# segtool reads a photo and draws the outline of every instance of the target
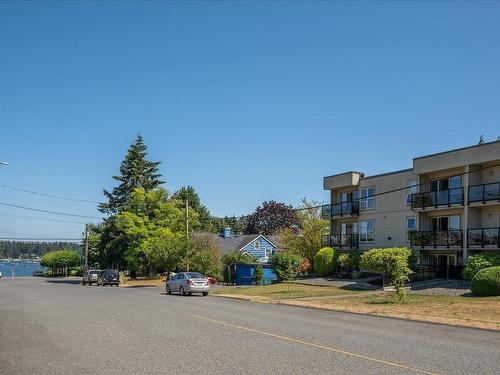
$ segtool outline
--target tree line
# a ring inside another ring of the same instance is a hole
[[[0,258],[24,258],[39,257],[48,252],[64,249],[70,249],[82,253],[82,246],[79,244],[64,242],[42,242],[20,241],[0,241]]]
[[[223,260],[217,241],[211,236],[202,233],[218,233],[228,226],[234,233],[276,235],[280,237],[280,248],[305,257],[312,264],[314,256],[320,247],[320,233],[328,226],[327,222],[321,219],[321,213],[317,207],[317,202],[302,201],[302,207],[306,209],[298,212],[289,205],[274,201],[265,202],[250,215],[243,217],[228,217],[220,218],[212,216],[192,186],[186,186],[171,194],[165,187],[159,169],[160,162],[149,161],[147,157],[147,147],[141,135],[138,135],[128,150],[120,166],[120,174],[112,178],[118,183],[111,191],[103,190],[106,201],[99,205],[99,210],[107,217],[101,224],[90,224],[88,237],[89,251],[89,265],[104,268],[112,268],[129,271],[132,278],[138,273],[144,274],[174,270],[181,268],[213,275],[219,274]],[[186,213],[189,219],[189,225],[186,224]],[[186,200],[189,204],[186,212]]]

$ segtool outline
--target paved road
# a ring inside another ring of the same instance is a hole
[[[166,296],[160,288],[86,287],[63,280],[19,279],[0,279],[0,375],[34,374],[277,374],[405,374],[434,373],[457,374],[497,374],[500,366],[500,334],[494,332],[307,309],[295,307],[253,303],[212,297],[190,297]]]

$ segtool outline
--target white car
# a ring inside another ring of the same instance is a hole
[[[196,272],[180,272],[174,277],[169,280],[166,284],[166,293],[170,294],[173,292],[178,292],[182,296],[186,294],[201,293],[203,296],[207,296],[209,291],[210,285],[209,280],[200,273]]]
[[[88,283],[88,285],[91,285],[93,283],[97,284],[98,280],[99,277],[102,272],[101,270],[87,270],[83,275],[82,284],[85,285]]]

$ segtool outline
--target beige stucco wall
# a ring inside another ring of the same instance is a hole
[[[481,208],[481,227],[486,228],[495,228],[500,227],[500,206],[498,205],[493,205],[491,206],[485,206]]]
[[[500,182],[500,165],[499,165],[495,167],[486,168],[482,170],[482,182],[483,184],[490,183]],[[500,160],[497,162],[500,163]]]
[[[413,169],[416,174],[426,174],[442,170],[474,164],[479,164],[500,159],[500,141],[497,141],[476,146],[428,156],[413,159]]]
[[[357,172],[348,172],[332,176],[324,177],[324,190],[336,189],[349,186],[356,186],[361,178],[361,174]]]

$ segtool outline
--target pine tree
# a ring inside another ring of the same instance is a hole
[[[188,187],[183,187],[173,194],[172,198],[177,199],[183,202],[184,204],[187,199],[190,208],[191,208],[199,214],[198,221],[199,219],[199,226],[192,229],[198,230],[209,231],[213,231],[213,225],[212,218],[209,211],[206,206],[202,204],[198,194],[192,186],[186,186]]]
[[[113,188],[112,193],[104,189],[104,194],[109,202],[99,204],[99,210],[104,213],[111,215],[116,214],[124,206],[133,190],[137,188],[142,188],[148,191],[156,188],[165,182],[160,179],[162,175],[158,173],[158,167],[161,162],[152,162],[147,160],[147,147],[144,142],[142,137],[139,133],[134,142],[129,148],[125,157],[121,164],[119,176],[113,176],[113,179],[120,182],[120,185]]]

